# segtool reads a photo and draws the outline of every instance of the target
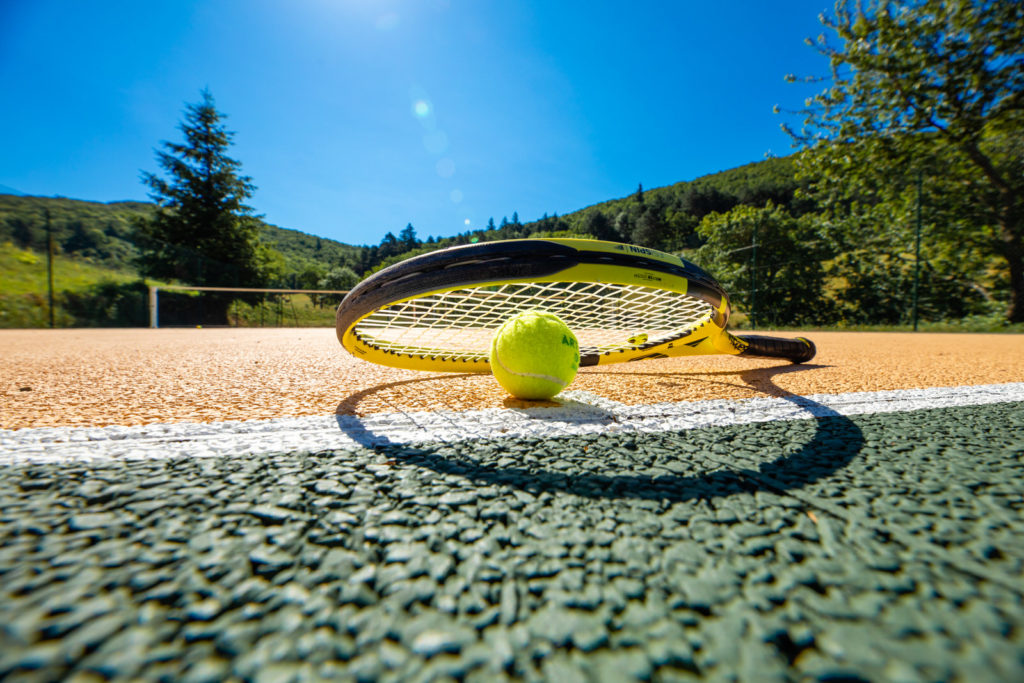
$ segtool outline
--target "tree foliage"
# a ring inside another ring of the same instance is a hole
[[[809,42],[830,62],[831,78],[827,88],[808,102],[801,129],[786,128],[806,153],[799,156],[800,177],[810,184],[810,194],[836,228],[840,250],[852,244],[867,252],[893,224],[906,226],[910,219],[907,201],[919,172],[923,177],[928,243],[962,249],[968,258],[955,259],[948,253],[930,254],[925,266],[941,281],[971,287],[983,301],[1005,300],[1010,321],[1024,321],[1024,12],[1024,5],[1017,0],[916,0],[910,3],[873,0],[864,4],[840,0],[833,13],[821,17],[830,34]],[[860,276],[884,285],[903,271],[892,252],[870,262],[856,261]],[[991,272],[992,257],[1002,262],[1001,272]],[[906,236],[894,243],[908,248]],[[841,272],[857,280],[858,273]]]
[[[45,213],[49,212],[56,251],[114,269],[122,269],[138,256],[138,251],[131,240],[133,222],[139,217],[150,213],[152,206],[141,202],[113,202],[104,204],[56,197],[44,197],[0,195],[0,241],[10,241],[20,247],[40,251],[47,250]]]
[[[817,234],[818,224],[812,215],[794,216],[785,208],[769,202],[764,208],[740,205],[724,213],[711,213],[703,219],[697,231],[706,242],[692,257],[713,273],[729,294],[734,304],[747,315],[749,321],[758,325],[786,325],[834,322],[834,304],[826,295],[824,261],[830,253],[827,243]]]

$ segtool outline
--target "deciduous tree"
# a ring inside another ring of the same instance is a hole
[[[725,213],[711,213],[703,219],[697,231],[706,242],[694,255],[694,260],[713,274],[730,294],[734,303],[749,316],[756,315],[757,324],[785,325],[827,323],[833,321],[833,308],[825,295],[825,273],[822,262],[828,253],[827,246],[818,238],[816,221],[811,216],[793,217],[785,208],[769,202],[765,209],[740,205]]]
[[[1024,4],[1016,0],[915,0],[904,2],[839,0],[833,13],[820,17],[829,33],[809,42],[830,62],[831,76],[826,89],[808,100],[802,127],[787,129],[805,152],[800,158],[803,175],[812,182],[811,193],[827,207],[829,219],[853,228],[846,237],[862,244],[878,226],[865,219],[881,205],[903,203],[919,172],[923,177],[933,239],[944,240],[1001,260],[1004,265],[1008,319],[1013,322],[1024,322]]]

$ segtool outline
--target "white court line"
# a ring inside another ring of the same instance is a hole
[[[560,396],[562,406],[519,409],[385,413],[364,416],[331,416],[209,423],[184,423],[88,428],[79,427],[0,430],[0,465],[110,459],[141,459],[179,457],[249,456],[275,452],[315,451],[432,442],[446,442],[523,437],[559,437],[590,434],[633,432],[658,432],[840,415],[845,416],[1024,401],[1024,383],[814,395],[802,397],[674,402],[629,406],[582,391],[565,391]]]

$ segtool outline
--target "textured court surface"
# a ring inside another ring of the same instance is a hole
[[[981,354],[974,369],[906,360],[899,387],[870,382],[873,373],[831,350],[818,368],[801,370],[742,360],[744,367],[679,365],[628,376],[627,385],[648,387],[643,396],[601,391],[602,383],[584,383],[558,405],[531,408],[484,397],[475,404],[462,388],[483,378],[449,377],[448,392],[436,393],[440,378],[364,378],[365,384],[330,394],[328,411],[279,413],[274,421],[120,421],[145,426],[74,429],[75,416],[47,427],[0,432],[0,679],[111,678],[129,680],[640,680],[1024,680],[1024,392],[1018,355],[1009,371],[999,365],[1006,353]],[[666,401],[665,383],[705,392],[702,402]],[[244,386],[199,390],[193,401],[215,409],[212,397]],[[269,352],[261,360],[284,369],[289,359]],[[999,343],[1020,354],[1023,341],[1010,336]],[[811,375],[851,379],[815,385]],[[945,377],[915,387],[909,377]],[[218,366],[215,343],[203,353]],[[161,372],[150,381],[171,387]]]
[[[343,352],[332,329],[239,329],[201,330],[163,329],[159,330],[108,330],[0,331],[0,428],[116,425],[266,419],[343,414],[393,413],[410,410],[473,410],[522,406],[510,400],[490,376],[401,371],[360,362]],[[896,334],[813,332],[819,353],[811,364],[794,369],[777,361],[716,356],[648,361],[583,369],[570,388],[628,404],[868,391],[1024,382],[1024,338],[1018,335]]]

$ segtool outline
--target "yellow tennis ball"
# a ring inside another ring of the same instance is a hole
[[[538,311],[529,311],[514,316],[503,323],[493,336],[489,356],[492,373],[500,384],[513,396],[523,399],[547,399],[557,394],[572,382],[578,370],[580,357],[578,341],[567,325],[555,315]]]

